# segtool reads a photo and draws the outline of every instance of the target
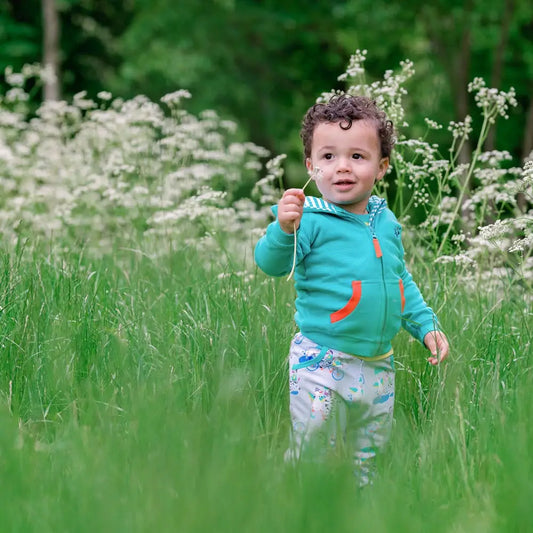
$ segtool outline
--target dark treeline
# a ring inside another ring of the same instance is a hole
[[[0,0],[0,69],[10,65],[17,69],[26,63],[55,61],[59,83],[51,93],[43,91],[39,98],[66,98],[84,89],[92,98],[99,90],[110,90],[115,96],[130,97],[142,93],[155,100],[176,89],[188,89],[194,97],[186,106],[192,113],[209,108],[238,122],[242,136],[274,151],[289,153],[288,168],[300,163],[299,122],[306,109],[322,91],[343,87],[336,79],[344,71],[350,55],[357,49],[368,49],[367,71],[368,81],[381,78],[385,70],[397,67],[400,60],[408,58],[414,61],[417,73],[409,84],[408,113],[413,135],[421,133],[426,116],[444,124],[464,119],[465,114],[476,116],[475,103],[466,86],[476,75],[484,78],[489,86],[504,90],[514,85],[518,102],[508,121],[500,121],[486,143],[486,149],[509,149],[518,165],[533,149],[533,4],[528,0],[413,0],[393,2],[386,0],[263,0],[125,0],[114,2],[103,0]],[[435,142],[442,142],[447,136],[445,129],[436,134]]]

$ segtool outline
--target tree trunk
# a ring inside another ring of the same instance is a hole
[[[460,52],[455,62],[457,66],[455,70],[457,78],[451,80],[454,94],[454,98],[457,116],[462,122],[469,113],[469,94],[467,89],[470,78],[471,52],[471,34],[469,16],[471,12],[465,13],[465,21],[462,34]],[[472,150],[471,143],[468,141],[464,143],[463,148],[459,155],[459,163],[467,163],[470,161]]]
[[[505,2],[503,15],[500,28],[500,38],[495,52],[491,78],[491,88],[500,89],[503,67],[505,53],[507,46],[511,21],[513,17],[515,8],[515,0],[506,0]],[[496,146],[496,122],[489,131],[485,144],[485,150],[494,150]]]
[[[56,2],[56,0],[42,0],[43,34],[43,65],[49,70],[50,76],[46,77],[44,85],[44,100],[59,100],[61,96],[59,72],[59,47],[60,25],[59,17]]]
[[[469,94],[467,88],[469,81],[471,61],[471,21],[473,9],[473,0],[467,0],[464,7],[462,20],[457,21],[452,19],[451,13],[443,12],[431,4],[426,5],[421,14],[425,29],[433,49],[444,67],[448,80],[454,107],[454,121],[464,121],[469,112]],[[459,156],[459,163],[468,163],[472,152],[471,143],[466,141]],[[448,27],[454,27],[453,37],[443,34],[441,22],[448,18]],[[460,38],[460,47],[454,46]]]
[[[529,106],[527,112],[525,125],[524,130],[522,150],[522,157],[524,160],[529,157],[532,157],[533,147],[533,99],[530,98],[529,102]],[[531,88],[530,95],[533,90],[533,85]]]
[[[455,37],[460,39],[460,45],[458,49],[452,46],[449,35],[444,37],[441,32],[441,28],[436,21],[446,17],[450,20],[451,14],[433,11],[430,3],[423,13],[425,17],[425,24],[431,42],[447,72],[452,95],[456,120],[464,121],[469,112],[469,95],[467,87],[470,80],[472,34],[471,30],[474,5],[474,0],[466,0],[462,14],[462,19],[457,21],[453,20],[452,26],[456,32]],[[466,202],[470,196],[471,183],[466,182],[466,174],[460,178],[461,186],[467,189],[461,205],[461,226],[465,233],[473,229],[473,223],[470,212],[465,208]],[[471,142],[467,139],[458,155],[458,163],[467,164],[471,161],[472,151]]]

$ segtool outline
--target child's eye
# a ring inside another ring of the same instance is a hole
[[[355,153],[352,156],[352,158],[358,160],[356,159],[360,159],[362,158],[361,154]]]
[[[325,153],[323,157],[327,160],[331,160],[333,158],[333,154],[329,153]]]

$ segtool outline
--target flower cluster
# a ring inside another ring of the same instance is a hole
[[[357,79],[365,74],[365,69],[363,65],[366,60],[367,50],[357,50],[355,54],[351,55],[348,66],[345,72],[337,77],[338,81],[352,81]]]
[[[266,164],[267,174],[256,183],[252,192],[252,197],[258,200],[261,205],[267,205],[277,203],[279,196],[279,191],[282,187],[282,181],[284,170],[282,165],[284,160],[286,159],[286,154],[281,154],[269,160]]]
[[[468,139],[473,130],[472,127],[472,116],[467,115],[463,121],[456,122],[454,121],[450,121],[448,129],[452,134],[454,140],[461,139]]]
[[[517,106],[515,89],[511,87],[508,92],[486,87],[485,81],[481,77],[476,77],[468,86],[468,91],[475,93],[475,99],[477,106],[481,108],[491,115],[491,120],[493,123],[495,115],[499,115],[505,118],[508,118],[507,112],[510,106]]]
[[[346,71],[337,78],[347,83],[347,91],[331,91],[322,93],[317,102],[323,102],[329,100],[332,96],[343,92],[354,95],[364,95],[374,99],[377,104],[398,127],[405,127],[409,125],[405,120],[405,113],[402,101],[403,97],[408,94],[404,86],[405,82],[415,74],[413,62],[409,60],[401,61],[399,71],[388,70],[384,73],[383,80],[378,80],[368,84],[365,78],[364,63],[366,59],[367,51],[358,50],[351,57]]]
[[[42,79],[46,74],[33,65],[16,74],[8,68],[5,79],[12,86],[0,100],[0,232],[3,242],[16,242],[22,236],[30,235],[60,242],[70,241],[85,242],[91,250],[105,249],[112,241],[162,236],[166,238],[193,238],[219,231],[240,233],[245,220],[241,199],[258,179],[268,151],[251,143],[234,141],[237,124],[221,119],[214,111],[206,111],[195,117],[180,107],[181,102],[192,95],[181,89],[163,97],[161,105],[141,95],[126,101],[102,91],[94,102],[83,92],[76,94],[71,103],[47,101],[31,114],[25,85],[32,76]],[[258,209],[248,204],[251,213]]]
[[[6,68],[5,78],[10,87],[0,98],[0,236],[4,243],[16,243],[29,235],[59,242],[61,246],[83,241],[90,250],[104,250],[117,241],[142,240],[158,252],[164,240],[201,248],[207,252],[224,243],[224,247],[248,256],[250,243],[262,231],[269,216],[268,206],[279,199],[285,154],[278,155],[263,165],[269,154],[264,148],[237,140],[237,125],[208,110],[194,116],[181,106],[192,95],[183,89],[165,95],[158,104],[141,95],[125,101],[103,90],[94,101],[81,91],[69,102],[45,102],[36,110],[29,111],[31,99],[26,87],[34,87],[51,73],[31,64],[18,73]],[[531,284],[533,277],[533,161],[529,160],[520,168],[514,167],[509,153],[495,150],[483,152],[484,141],[496,117],[506,117],[509,107],[517,104],[513,88],[507,92],[487,88],[479,77],[468,86],[480,110],[482,126],[475,133],[471,115],[448,125],[451,149],[445,150],[427,140],[432,131],[444,127],[426,118],[427,133],[423,138],[411,139],[400,133],[386,178],[378,183],[381,194],[388,196],[389,204],[404,224],[417,224],[413,239],[405,244],[417,248],[417,255],[459,269],[465,279],[491,280],[504,274],[510,279],[517,276]],[[403,60],[396,71],[386,71],[381,81],[365,82],[366,51],[356,51],[339,80],[346,82],[346,94],[363,94],[373,98],[400,130],[407,125],[403,101],[407,94],[404,83],[415,74],[412,62]],[[323,93],[318,100],[325,101],[338,91]]]
[[[425,255],[439,263],[453,263],[469,278],[477,268],[478,279],[493,280],[486,272],[519,273],[523,279],[531,280],[532,224],[532,211],[528,209],[532,202],[533,163],[527,161],[523,168],[510,167],[511,156],[506,152],[494,150],[483,152],[482,147],[497,116],[507,118],[509,107],[517,105],[514,88],[506,92],[486,87],[484,79],[476,78],[467,86],[481,112],[482,124],[479,131],[474,131],[474,120],[469,114],[461,121],[451,121],[447,128],[451,135],[449,152],[444,149],[425,140],[430,131],[441,129],[441,125],[430,119],[426,119],[428,134],[423,138],[406,138],[401,132],[391,159],[391,167],[386,179],[377,184],[381,194],[388,196],[392,209],[406,225],[416,209],[417,219],[416,237],[409,245],[418,247],[417,255]],[[367,51],[358,51],[351,57],[347,70],[338,79],[348,84],[344,92],[351,94],[363,94],[373,97],[400,130],[407,125],[402,101],[407,94],[404,84],[415,72],[411,61],[402,62],[398,71],[387,71],[382,81],[366,83],[364,65]],[[334,92],[322,93],[320,100],[328,99]],[[473,146],[471,153],[465,153],[469,146]],[[393,180],[394,187],[387,186]]]

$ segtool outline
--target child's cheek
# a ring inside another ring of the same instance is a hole
[[[322,180],[318,181],[319,180],[315,180],[315,183],[318,190],[321,194],[323,197],[324,195],[324,188]]]

